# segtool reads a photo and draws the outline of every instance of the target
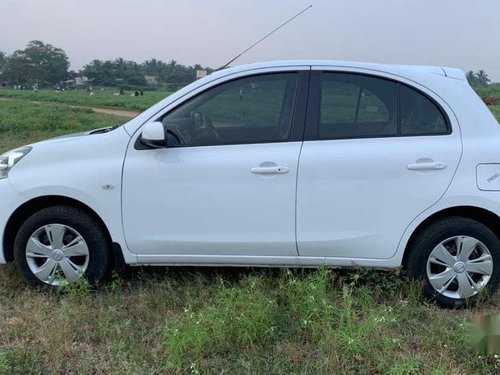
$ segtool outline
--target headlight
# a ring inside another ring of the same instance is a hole
[[[12,167],[31,151],[33,147],[25,146],[27,147],[22,147],[5,153],[0,156],[0,179],[8,177],[8,173]]]

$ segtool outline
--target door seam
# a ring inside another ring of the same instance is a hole
[[[297,161],[296,173],[295,192],[295,245],[297,256],[300,256],[298,244],[298,231],[297,220],[298,214],[297,216],[298,206],[298,185],[301,155],[304,144],[306,130],[307,124],[307,115],[309,108],[309,101],[311,85],[312,66],[310,66],[308,78],[307,83],[307,94],[305,100],[306,105],[305,110],[303,121],[304,121],[303,128],[302,136],[302,140]]]

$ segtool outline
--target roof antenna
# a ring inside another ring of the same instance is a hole
[[[224,65],[214,71],[218,71],[221,70],[225,68],[244,54],[252,48],[267,38],[293,20],[311,8],[312,8],[312,5],[309,5],[309,6],[305,8],[288,20],[280,25],[254,43],[249,47],[240,53]]]

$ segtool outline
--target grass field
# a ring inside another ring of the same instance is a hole
[[[58,92],[53,90],[41,90],[37,93],[30,90],[17,90],[2,88],[0,86],[0,98],[4,98],[28,100],[38,102],[46,102],[93,107],[104,107],[142,111],[168,96],[171,92],[163,91],[146,91],[143,96],[131,97],[131,91],[122,96],[116,96],[117,89],[111,88],[105,88],[104,91],[96,90],[92,96],[82,90]],[[481,97],[487,95],[495,95],[500,99],[500,83],[498,84],[493,84],[487,87],[476,87],[475,90]],[[498,105],[489,107],[492,112],[500,119],[500,101]]]
[[[419,284],[401,280],[400,275],[368,271],[330,272],[325,270],[303,271],[244,269],[182,268],[136,269],[126,278],[114,276],[97,290],[91,292],[84,282],[55,293],[42,292],[24,285],[13,266],[0,267],[0,373],[9,374],[92,374],[96,373],[115,374],[211,373],[216,374],[313,374],[321,373],[386,374],[492,374],[500,372],[500,359],[477,354],[468,340],[469,328],[474,314],[497,314],[500,307],[498,297],[488,305],[469,310],[442,310],[422,300]]]
[[[91,109],[81,108],[74,108],[56,103],[46,102],[35,104],[27,100],[0,100],[0,153],[16,147],[51,137],[123,123],[126,119],[109,115],[94,113]]]
[[[467,338],[474,316],[500,313],[500,294],[470,310],[444,310],[424,301],[419,284],[402,278],[397,272],[389,273],[361,270],[350,271],[195,268],[133,268],[127,276],[113,275],[94,291],[84,281],[54,292],[40,291],[24,285],[13,264],[0,267],[0,374],[168,374],[172,373],[255,374],[314,374],[318,373],[387,374],[500,374],[500,357],[476,352]],[[47,137],[121,123],[123,119],[53,102],[32,103],[33,98],[0,101],[0,152]],[[88,96],[74,104],[87,105]]]
[[[169,95],[169,92],[161,91],[146,91],[143,96],[130,97],[131,91],[127,91],[127,95],[120,96],[114,95],[118,90],[111,88],[106,88],[104,91],[96,90],[92,96],[82,90],[66,91],[42,90],[38,92],[34,92],[31,90],[17,90],[0,88],[0,98],[6,98],[21,99],[35,101],[46,101],[65,104],[89,106],[102,107],[115,107],[136,110],[144,110]]]

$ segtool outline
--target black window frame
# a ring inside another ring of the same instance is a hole
[[[289,70],[283,70],[272,72],[250,74],[223,81],[200,92],[180,102],[168,111],[156,116],[153,121],[160,121],[166,116],[175,110],[211,90],[216,89],[223,85],[231,83],[239,80],[272,75],[285,74],[297,74],[297,83],[296,85],[290,120],[290,129],[288,137],[283,139],[264,141],[249,141],[222,143],[215,143],[184,145],[167,145],[164,149],[173,149],[197,147],[215,147],[254,144],[264,144],[303,141],[307,108],[311,70],[310,69],[304,70],[291,69]],[[140,133],[133,147],[137,150],[141,150],[152,149],[152,147],[142,144]]]
[[[309,94],[306,117],[306,126],[304,134],[304,141],[321,140],[363,139],[382,138],[410,137],[435,136],[443,136],[452,134],[453,130],[450,119],[447,113],[437,101],[426,93],[415,87],[390,78],[383,77],[373,74],[346,71],[324,70],[322,71],[312,71],[310,79]],[[321,105],[322,75],[330,73],[354,75],[375,78],[388,81],[396,84],[396,104],[397,130],[396,134],[362,135],[323,138],[319,136],[320,125]],[[434,104],[444,118],[446,126],[446,131],[438,133],[429,133],[401,134],[401,89],[402,85],[417,92]]]

